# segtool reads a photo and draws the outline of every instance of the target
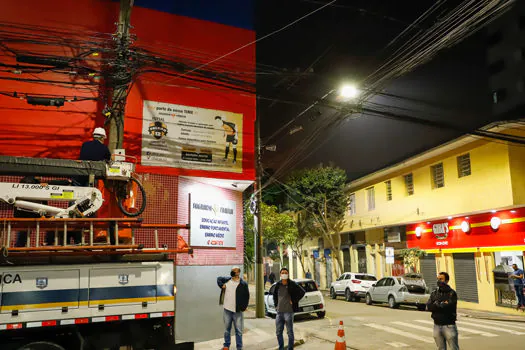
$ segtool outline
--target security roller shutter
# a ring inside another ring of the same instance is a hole
[[[474,253],[456,253],[458,254],[453,254],[455,274],[456,290],[459,300],[478,303],[477,273],[476,272],[475,257]]]
[[[420,269],[426,284],[432,291],[436,285],[437,275],[436,265],[435,258],[435,254],[428,254],[420,259]]]

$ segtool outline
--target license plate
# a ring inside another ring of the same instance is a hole
[[[312,306],[307,306],[309,307],[304,307],[303,310],[305,312],[310,312],[314,311],[314,307]]]

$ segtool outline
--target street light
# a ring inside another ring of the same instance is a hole
[[[355,85],[354,85],[347,84],[342,86],[339,92],[339,95],[344,98],[350,99],[355,98],[359,95],[359,91]]]

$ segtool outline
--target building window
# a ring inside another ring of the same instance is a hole
[[[410,196],[414,194],[414,193],[413,174],[411,173],[409,174],[404,176],[406,191],[407,195]]]
[[[431,166],[432,184],[434,189],[444,187],[444,176],[443,163],[440,163],[435,165]]]
[[[372,187],[367,189],[367,194],[368,210],[371,211],[375,209],[375,194],[374,187]]]
[[[471,168],[470,157],[469,153],[465,154],[457,157],[458,175],[459,178],[471,175]]]
[[[385,182],[386,188],[386,197],[387,201],[391,201],[392,199],[392,193],[391,180],[389,180]]]
[[[489,47],[493,46],[501,42],[502,38],[502,33],[499,31],[492,33],[488,38],[487,43]]]
[[[350,193],[349,200],[349,215],[351,216],[356,214],[355,194],[355,193],[351,194]]]
[[[499,73],[503,71],[505,68],[505,64],[504,60],[498,60],[498,61],[491,63],[488,67],[488,71],[490,75],[494,75]]]
[[[495,91],[494,91],[492,96],[493,98],[493,103],[496,104],[503,102],[506,98],[507,97],[507,93],[506,89],[499,89]]]

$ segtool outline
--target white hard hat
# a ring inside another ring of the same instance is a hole
[[[94,129],[93,135],[94,137],[99,136],[106,138],[106,132],[104,128],[98,127]]]

